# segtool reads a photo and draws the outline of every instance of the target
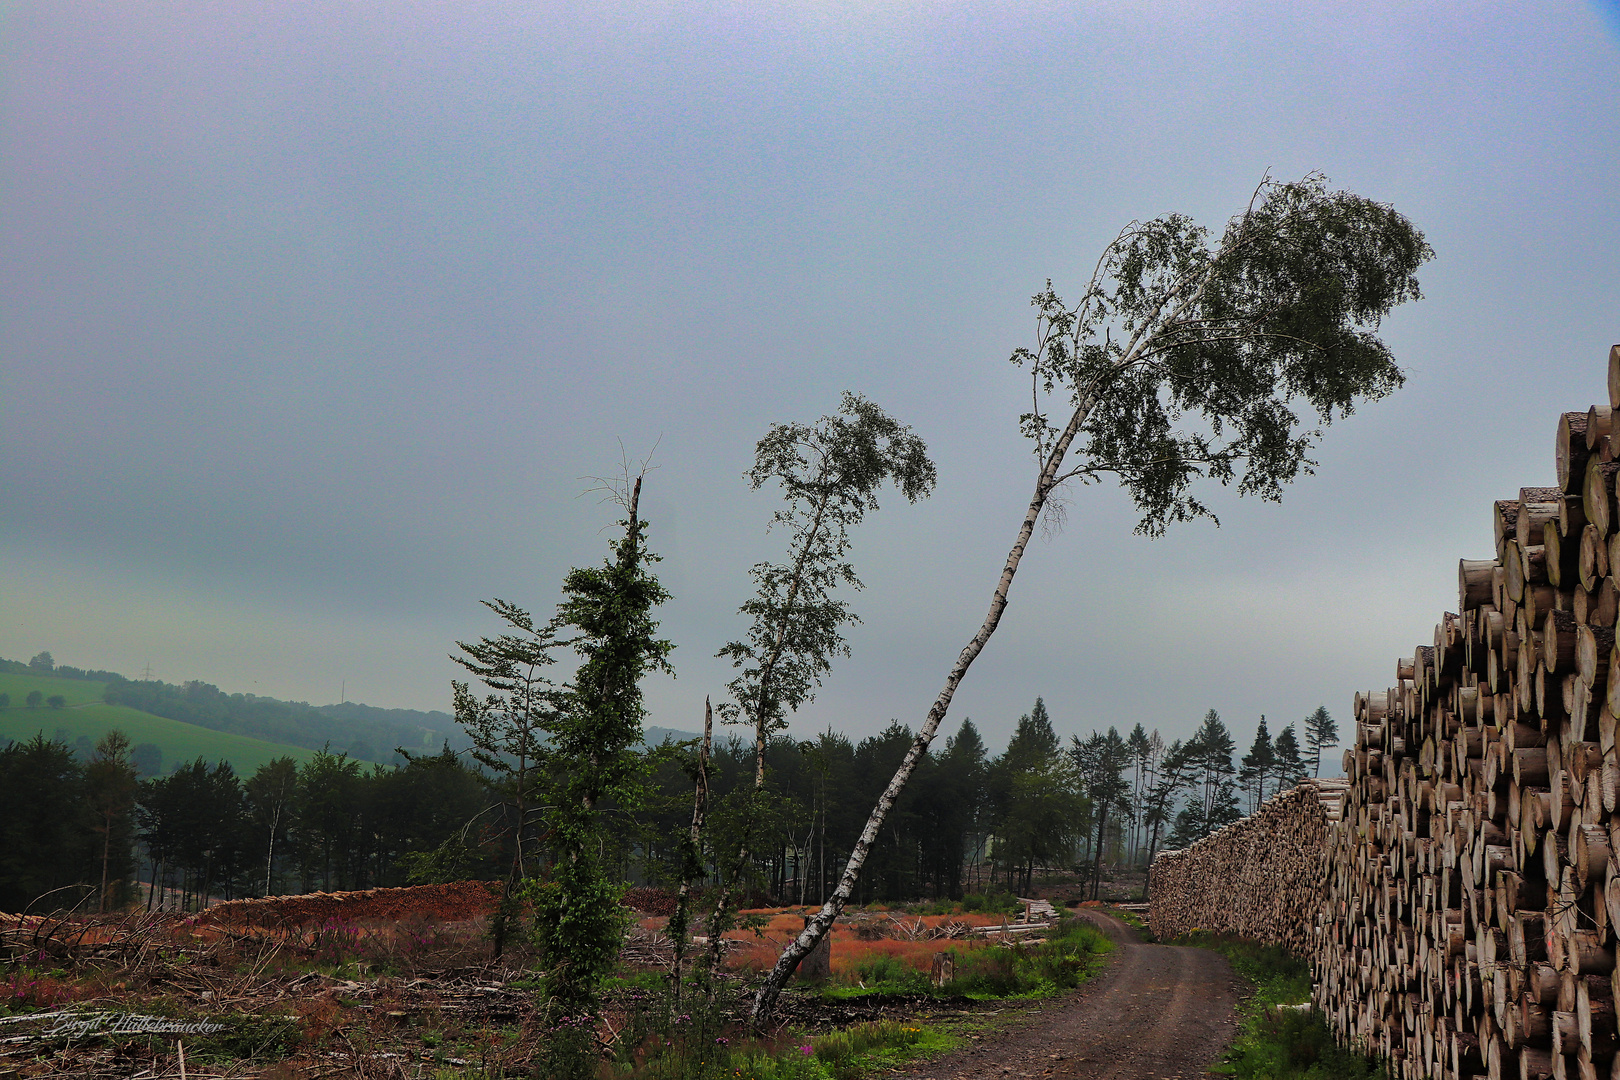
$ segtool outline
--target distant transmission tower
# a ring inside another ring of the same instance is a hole
[[[151,681],[152,677],[152,673],[150,664],[148,660],[143,671],[143,681]]]

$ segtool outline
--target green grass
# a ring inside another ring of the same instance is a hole
[[[1136,912],[1111,907],[1107,909],[1108,913],[1126,923],[1131,929],[1135,931],[1141,940],[1148,943],[1155,943],[1157,940],[1148,922]]]
[[[42,732],[47,739],[56,737],[57,728],[65,729],[70,744],[83,735],[93,743],[113,728],[122,731],[133,744],[154,743],[162,750],[162,772],[167,773],[172,766],[203,758],[206,762],[229,761],[239,776],[250,776],[260,765],[287,755],[302,763],[314,757],[314,750],[221,732],[157,716],[124,706],[101,704],[99,691],[89,695],[84,688],[103,686],[99,683],[0,674],[0,691],[11,694],[12,706],[0,710],[0,743],[7,739],[23,742]],[[21,703],[29,689],[39,689],[47,697],[58,693],[68,699],[68,708],[27,707]],[[69,687],[77,691],[77,698],[69,695]],[[23,684],[22,696],[13,686]]]
[[[916,1021],[882,1020],[858,1024],[819,1036],[785,1031],[768,1037],[729,1025],[720,1036],[702,1024],[695,1032],[681,1031],[682,1024],[642,1040],[597,1074],[621,1080],[860,1080],[885,1074],[919,1058],[933,1058],[961,1046],[966,1040]]]
[[[849,1080],[895,1070],[906,1063],[919,1058],[933,1058],[957,1048],[964,1040],[918,1022],[894,1021],[876,1021],[857,1025],[813,1039],[810,1044],[816,1064],[834,1080]]]
[[[1210,948],[1225,955],[1236,971],[1253,985],[1253,993],[1239,1006],[1241,1029],[1222,1061],[1211,1067],[1210,1072],[1243,1080],[1387,1080],[1387,1072],[1376,1062],[1337,1045],[1320,1011],[1278,1008],[1310,1002],[1311,986],[1308,964],[1279,947],[1208,934],[1197,934],[1177,940],[1176,944]]]

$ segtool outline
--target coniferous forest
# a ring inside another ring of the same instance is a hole
[[[446,747],[388,768],[321,751],[302,765],[287,757],[240,776],[225,762],[192,761],[163,776],[143,777],[126,739],[110,735],[87,756],[43,734],[0,750],[0,911],[89,906],[193,908],[205,897],[233,898],[503,876],[512,859],[517,809],[510,783]],[[1124,737],[1115,729],[1063,738],[1038,698],[999,754],[987,746],[971,718],[929,752],[889,817],[866,865],[856,902],[961,896],[973,892],[1026,890],[1043,870],[1094,872],[1143,865],[1156,850],[1181,847],[1245,813],[1254,802],[1314,770],[1291,726],[1270,739],[1263,729],[1243,756],[1224,722],[1212,710],[1192,739],[1170,743],[1138,724]],[[789,903],[819,903],[846,859],[865,817],[914,737],[897,721],[879,734],[855,741],[831,729],[803,742],[776,735],[765,750],[770,807],[746,874],[750,893]],[[636,806],[611,808],[620,823],[611,865],[627,884],[671,884],[691,817],[690,747],[668,740],[639,754],[646,782]],[[754,747],[733,734],[713,742],[708,879],[741,825],[738,796],[753,778]]]

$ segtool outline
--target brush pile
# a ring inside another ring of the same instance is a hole
[[[231,901],[212,906],[197,916],[198,924],[237,928],[295,929],[335,922],[349,923],[417,919],[452,922],[487,916],[494,911],[501,892],[500,882],[464,881],[455,883],[328,893],[316,893]]]

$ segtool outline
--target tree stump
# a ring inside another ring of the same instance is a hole
[[[814,949],[803,958],[797,969],[796,978],[802,981],[827,981],[831,976],[831,960],[832,932],[825,935]],[[811,922],[810,918],[805,917],[806,927]]]

